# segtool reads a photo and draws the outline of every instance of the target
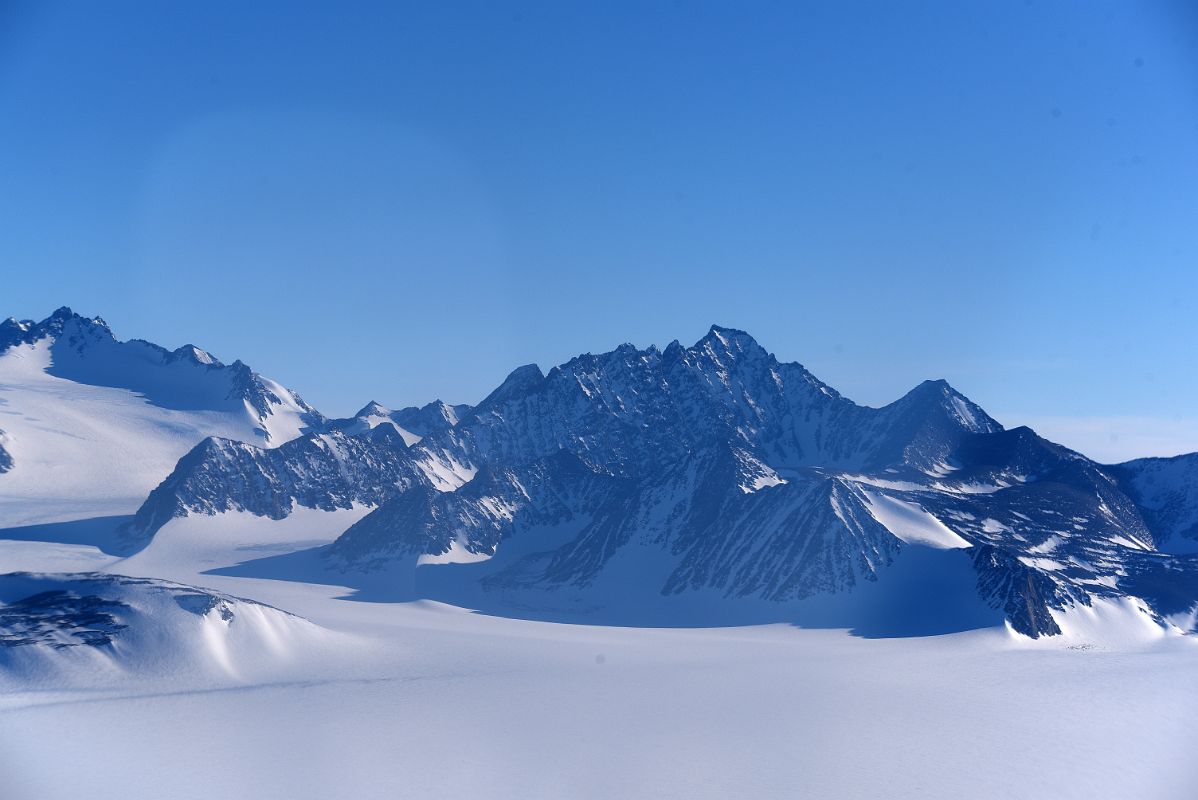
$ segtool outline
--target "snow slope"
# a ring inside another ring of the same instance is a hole
[[[239,363],[227,367],[197,348],[187,346],[172,353],[142,341],[118,342],[101,320],[87,320],[63,308],[41,323],[8,321],[0,326],[0,459],[10,467],[0,470],[0,527],[133,513],[149,491],[171,472],[179,458],[204,438],[213,435],[274,446],[294,438],[321,417],[294,394]]]
[[[0,671],[8,683],[51,687],[105,685],[134,676],[151,684],[163,680],[197,682],[224,679],[274,679],[304,647],[330,646],[337,636],[293,615],[256,602],[205,589],[154,579],[95,572],[87,573],[11,573],[0,576]]]
[[[938,548],[950,549],[971,547],[970,542],[964,539],[938,519],[921,508],[911,503],[878,493],[865,492],[871,514],[892,533],[907,543],[919,543]]]

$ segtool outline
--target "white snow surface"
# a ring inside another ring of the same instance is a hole
[[[461,542],[455,539],[450,544],[449,550],[440,554],[421,554],[417,559],[417,565],[469,564],[489,560],[492,556],[486,553],[477,553],[467,550]]]
[[[634,628],[546,623],[488,616],[432,602],[365,602],[313,571],[310,583],[215,574],[262,556],[293,557],[330,540],[367,510],[328,513],[302,509],[280,522],[238,513],[174,519],[143,552],[122,559],[86,542],[10,542],[0,549],[0,571],[54,567],[150,576],[258,601],[281,611],[240,612],[231,623],[173,607],[137,635],[162,645],[134,664],[96,652],[42,653],[55,664],[45,681],[0,668],[0,795],[8,800],[154,797],[561,798],[891,797],[902,798],[1189,798],[1198,791],[1191,755],[1198,744],[1198,648],[1194,639],[1149,622],[1128,602],[1075,610],[1058,617],[1066,636],[1030,641],[1001,627],[933,637],[878,639],[780,624],[719,628]],[[955,544],[914,506],[877,495],[870,502],[903,535]],[[180,653],[188,668],[153,669],[155,651],[174,665]]]
[[[898,538],[909,544],[920,544],[940,549],[970,548],[971,544],[934,516],[915,504],[883,494],[862,490],[869,503],[870,512],[876,520]]]
[[[1061,636],[1048,638],[1038,644],[1045,646],[1083,648],[1104,647],[1114,649],[1129,649],[1158,641],[1163,638],[1181,637],[1184,629],[1172,624],[1162,625],[1154,620],[1144,604],[1135,598],[1094,598],[1090,606],[1076,605],[1065,610],[1050,611],[1063,632]]]
[[[248,403],[243,401],[247,417],[257,422],[258,426],[265,430],[267,434],[265,443],[260,436],[253,439],[243,439],[248,442],[275,447],[300,436],[306,428],[302,418],[306,410],[298,403],[295,394],[275,381],[259,375],[260,382],[281,402],[271,404],[271,413],[263,420],[256,420],[256,413]]]
[[[299,435],[302,412],[290,392],[274,382],[263,380],[283,401],[264,422],[249,408],[222,410],[182,410],[163,407],[130,390],[80,383],[46,373],[51,364],[49,343],[44,341],[31,345],[19,345],[0,355],[0,427],[6,434],[4,445],[14,461],[13,469],[0,475],[0,528],[135,512],[148,493],[172,471],[179,458],[207,436],[219,436],[264,445],[263,429],[269,432],[272,446]]]

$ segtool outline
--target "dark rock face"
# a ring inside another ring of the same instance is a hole
[[[44,645],[57,649],[79,646],[100,647],[110,645],[114,639],[126,626],[117,621],[120,613],[129,610],[124,603],[94,595],[80,596],[64,590],[53,590],[39,593],[0,607],[0,646],[9,647]]]
[[[454,492],[440,491],[426,480],[416,480],[399,492],[351,527],[330,548],[328,555],[346,564],[379,563],[392,558],[425,555],[443,555],[455,547],[474,555],[493,555],[504,539],[513,535],[517,526],[550,526],[568,521],[594,508],[618,481],[609,476],[598,475],[586,469],[576,457],[563,452],[523,469],[482,468],[470,481]]]
[[[1123,491],[1137,503],[1158,547],[1171,552],[1198,552],[1198,452],[1169,458],[1148,458],[1135,460],[1105,468],[1118,480]]]
[[[1012,552],[990,545],[983,545],[973,548],[974,565],[978,573],[978,588],[983,598],[1002,610],[1014,629],[1034,639],[1042,635],[1056,635],[1062,631],[1049,612],[1049,608],[1062,608],[1066,603],[1076,600],[1088,606],[1088,596],[1082,593],[1075,597],[1045,572],[1025,565]]]
[[[145,540],[172,518],[192,514],[214,514],[225,511],[244,511],[278,520],[286,516],[297,506],[324,510],[347,509],[357,502],[374,506],[420,477],[412,468],[401,436],[392,428],[381,428],[353,437],[337,431],[302,437],[270,450],[239,442],[209,437],[184,456],[170,476],[151,493],[126,530],[126,535],[135,540]]]

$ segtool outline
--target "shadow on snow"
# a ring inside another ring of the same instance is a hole
[[[785,623],[805,628],[844,629],[865,639],[940,635],[1003,625],[1002,613],[985,605],[977,593],[975,573],[968,552],[908,545],[876,581],[863,581],[848,591],[785,602],[729,597],[714,590],[690,591],[668,597],[642,588],[648,585],[663,585],[605,573],[591,586],[540,583],[522,588],[510,581],[500,558],[472,564],[416,565],[414,558],[372,571],[339,571],[324,556],[325,546],[256,559],[209,571],[216,575],[305,582],[348,587],[352,591],[341,599],[366,602],[438,601],[492,616],[557,623],[633,627],[719,627]]]
[[[116,556],[129,556],[145,545],[124,541],[119,534],[120,528],[133,519],[133,515],[116,515],[83,519],[66,522],[47,523],[0,529],[0,539],[9,540],[93,546],[106,554]]]

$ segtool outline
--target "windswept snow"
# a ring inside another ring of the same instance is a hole
[[[1183,630],[1170,623],[1154,620],[1144,603],[1136,598],[1098,598],[1088,606],[1074,606],[1064,610],[1055,610],[1051,613],[1063,632],[1061,636],[1038,641],[1049,647],[1078,647],[1123,650],[1151,645],[1164,639],[1176,639],[1182,636]]]
[[[447,452],[430,452],[426,458],[417,463],[429,479],[440,491],[449,492],[454,491],[472,480],[477,472],[477,467],[469,464],[465,464]]]
[[[298,437],[310,426],[305,418],[311,414],[311,410],[300,404],[294,394],[277,382],[259,375],[258,379],[268,392],[278,398],[279,402],[270,405],[270,414],[262,418],[248,401],[243,401],[244,413],[251,419],[256,420],[258,424],[266,432],[265,443],[260,435],[253,439],[243,439],[260,445],[265,444],[274,447]]]
[[[934,516],[913,503],[907,502],[884,494],[865,491],[865,495],[868,499],[870,511],[874,518],[898,538],[910,544],[920,544],[936,548],[947,549],[967,548],[972,545]]]

